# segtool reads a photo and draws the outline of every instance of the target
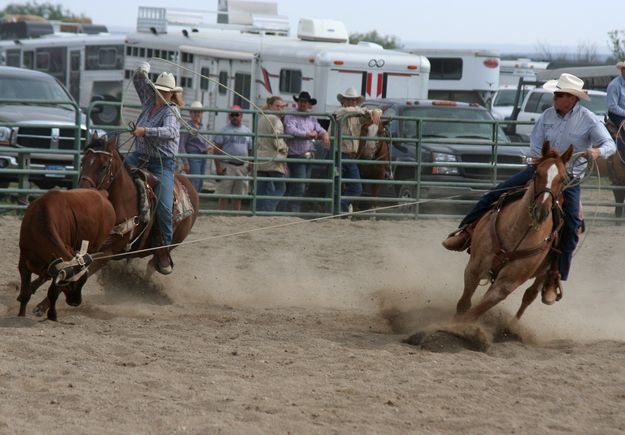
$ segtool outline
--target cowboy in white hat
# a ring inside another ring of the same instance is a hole
[[[162,72],[153,84],[148,77],[150,67],[150,63],[144,62],[137,69],[133,77],[133,84],[142,104],[142,110],[136,122],[136,127],[130,132],[135,138],[133,151],[126,156],[125,163],[131,167],[142,167],[153,173],[159,181],[155,188],[159,200],[157,208],[156,217],[161,238],[162,246],[168,246],[172,243],[173,229],[172,209],[173,205],[174,176],[176,164],[176,156],[179,145],[179,114],[178,107],[183,105],[181,94],[182,88],[176,86],[175,77],[170,73]],[[153,264],[158,272],[169,275],[173,269],[173,263],[169,254],[169,248],[163,247],[155,252]]]
[[[546,142],[550,143],[551,148],[562,154],[573,144],[575,153],[584,152],[588,158],[596,159],[600,157],[605,159],[614,153],[616,148],[614,142],[605,127],[590,110],[578,104],[579,99],[590,100],[583,87],[585,82],[573,75],[564,72],[557,80],[551,80],[544,84],[544,88],[554,92],[553,106],[545,110],[536,122],[530,137],[530,157],[540,157],[542,145]],[[558,272],[550,273],[542,290],[542,299],[545,304],[552,304],[561,297],[560,288],[560,280],[567,280],[573,252],[578,242],[578,230],[582,224],[580,216],[580,183],[563,190],[564,200],[562,206],[564,213],[564,224],[561,231],[559,248],[561,252],[556,264]],[[443,244],[446,249],[460,251],[467,249],[470,244],[471,233],[474,225],[479,219],[501,195],[511,189],[523,186],[532,178],[535,172],[535,167],[531,162],[526,169],[500,184],[481,198],[474,208],[462,221],[458,230],[450,234]]]
[[[336,110],[334,114],[337,120],[342,136],[361,136],[362,126],[369,122],[379,125],[381,117],[381,110],[377,109],[372,110],[360,107],[365,98],[354,88],[350,87],[343,92],[337,94],[337,99],[341,104],[342,107]],[[360,140],[358,139],[343,139],[340,145],[341,155],[342,160],[346,160],[355,159],[357,156]],[[341,167],[343,179],[360,179],[360,173],[357,162],[342,162]],[[362,183],[344,183],[344,196],[360,196],[363,190]],[[341,210],[346,213],[353,208],[350,200],[341,200]]]
[[[609,119],[616,129],[625,129],[625,61],[621,61],[616,64],[617,69],[621,73],[611,81],[607,88],[607,93],[608,115]],[[625,133],[622,133],[617,136],[617,145],[621,156],[625,157],[625,141],[621,140],[621,137],[625,136]]]

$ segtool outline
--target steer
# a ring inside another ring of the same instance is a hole
[[[65,294],[67,305],[78,306],[82,302],[81,290],[87,279],[87,269],[93,260],[90,254],[99,251],[105,246],[116,219],[115,211],[107,198],[107,192],[88,189],[75,189],[70,191],[54,190],[49,191],[31,203],[26,210],[21,226],[19,245],[20,249],[19,268],[21,283],[20,293],[17,299],[20,303],[19,316],[25,316],[27,304],[32,294],[47,280],[52,279],[47,295],[49,306],[47,317],[51,320],[57,320],[55,304],[61,290]],[[37,279],[31,283],[31,274],[39,275]]]

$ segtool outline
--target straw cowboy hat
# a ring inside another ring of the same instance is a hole
[[[358,103],[356,104],[360,104],[364,101],[364,97],[357,92],[355,88],[351,87],[350,87],[343,93],[338,93],[337,95],[337,99],[341,104],[343,103],[343,99],[357,99]]]
[[[154,85],[155,88],[162,91],[173,92],[182,92],[182,87],[176,87],[176,83],[175,78],[173,74],[166,72],[162,72],[158,77]]]
[[[203,107],[201,102],[199,101],[193,101],[190,106],[190,110],[198,109],[202,109]]]
[[[309,101],[312,105],[316,105],[317,103],[317,99],[313,98],[312,97],[307,91],[304,91],[300,92],[299,96],[293,96],[294,101],[299,102],[300,100],[303,101]]]
[[[590,99],[586,91],[583,88],[585,82],[572,74],[564,73],[560,75],[559,80],[548,80],[542,87],[552,92],[561,92],[570,94],[584,100],[589,101]]]
[[[619,70],[623,70],[621,69],[625,68],[625,61],[620,61],[616,64],[616,68]]]

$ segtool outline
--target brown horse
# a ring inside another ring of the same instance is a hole
[[[112,230],[111,238],[106,254],[115,255],[114,259],[145,257],[154,254],[151,244],[153,240],[160,239],[154,231],[158,231],[155,221],[155,197],[152,193],[156,180],[148,174],[142,175],[150,203],[149,209],[153,211],[148,218],[143,218],[144,211],[140,206],[140,193],[134,180],[125,166],[117,148],[117,138],[108,141],[101,139],[94,139],[86,148],[83,155],[79,187],[94,188],[108,191],[110,201],[114,208],[116,215],[115,225]],[[172,244],[176,245],[182,242],[190,232],[199,212],[199,197],[188,178],[175,174],[173,218],[174,222]],[[36,307],[36,313],[43,313],[47,307],[45,299]],[[103,266],[106,261],[98,261],[91,270],[92,274]]]
[[[616,204],[615,209],[615,217],[620,218],[625,218],[625,156],[617,149],[616,153],[611,156],[607,159],[598,159],[596,162],[600,175],[607,175],[612,183],[617,188],[612,190]],[[619,136],[623,141],[625,138],[625,122],[618,127],[608,119],[606,126],[612,137],[616,142]]]
[[[534,283],[525,292],[521,306],[515,316],[519,320],[525,310],[536,297],[550,272],[550,251],[557,237],[558,223],[562,219],[560,206],[566,173],[565,164],[571,157],[573,150],[572,146],[561,156],[555,151],[549,149],[549,144],[545,143],[542,148],[542,157],[538,160],[535,174],[525,187],[520,198],[509,202],[502,200],[492,209],[481,217],[473,231],[470,258],[464,274],[464,292],[457,304],[456,318],[461,321],[473,321],[504,299],[518,287],[531,278],[535,278]],[[492,282],[479,304],[471,309],[471,299],[480,281],[487,278]]]
[[[365,181],[369,180],[373,181],[386,179],[390,178],[391,173],[390,162],[390,152],[388,140],[366,139],[379,137],[386,138],[388,135],[385,123],[381,121],[376,124],[369,119],[361,125],[360,140],[356,158],[360,160],[376,161],[376,163],[362,164],[358,164],[361,179]],[[370,196],[375,198],[379,196],[380,189],[381,185],[377,183],[369,183],[363,182],[363,189],[370,192]],[[375,208],[375,202],[371,205],[361,201],[360,209]]]

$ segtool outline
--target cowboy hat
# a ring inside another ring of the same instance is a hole
[[[203,107],[201,102],[199,101],[193,101],[190,106],[190,110],[198,109],[202,109]]]
[[[560,75],[559,80],[548,80],[543,86],[544,89],[553,92],[560,92],[570,94],[584,100],[589,101],[590,99],[586,91],[583,88],[585,82],[572,74],[564,73]]]
[[[162,72],[158,77],[155,83],[154,82],[154,87],[159,90],[169,92],[182,92],[182,87],[176,87],[176,83],[175,78],[173,74],[166,72]]]
[[[616,68],[619,70],[623,70],[621,69],[625,68],[625,61],[620,61],[616,64]]]
[[[343,99],[354,99],[359,100],[357,104],[361,104],[364,100],[364,97],[357,92],[355,88],[351,87],[350,87],[343,93],[338,93],[337,96],[337,100],[341,103],[343,103]]]
[[[300,100],[303,101],[309,101],[312,105],[316,105],[317,103],[317,99],[313,98],[312,97],[307,91],[304,91],[300,92],[299,96],[293,96],[294,101],[299,102]]]

